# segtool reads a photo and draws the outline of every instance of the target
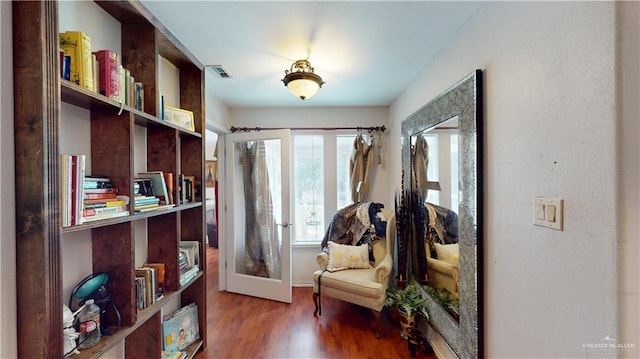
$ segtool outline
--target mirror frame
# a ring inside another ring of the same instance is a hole
[[[408,117],[402,124],[402,168],[407,178],[411,178],[411,163],[410,159],[411,136],[415,135],[457,116],[459,121],[459,179],[460,183],[459,226],[460,264],[459,272],[460,314],[459,323],[425,292],[428,308],[431,315],[430,325],[441,335],[459,358],[473,358],[482,357],[482,331],[480,327],[482,316],[482,239],[483,235],[482,194],[483,184],[482,180],[483,138],[482,125],[483,121],[482,70],[476,70]]]

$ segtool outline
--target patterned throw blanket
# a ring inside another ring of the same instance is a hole
[[[349,205],[337,211],[330,223],[321,244],[321,250],[328,253],[328,242],[332,241],[339,244],[356,245],[368,244],[369,250],[369,261],[375,262],[373,255],[373,245],[378,237],[386,236],[386,219],[379,215],[384,205],[380,203],[369,202],[350,204]]]

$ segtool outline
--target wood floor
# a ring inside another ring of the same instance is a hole
[[[217,261],[217,250],[209,248],[207,252],[208,282],[207,286],[208,308],[207,319],[208,323],[207,350],[196,355],[195,359],[222,358],[265,358],[369,358],[373,359],[390,358],[411,358],[406,341],[401,338],[399,325],[393,323],[389,316],[383,315],[380,326],[380,339],[376,339],[372,326],[372,316],[369,310],[351,304],[325,297],[322,302],[322,315],[318,318],[313,316],[312,288],[293,287],[293,302],[288,304],[225,292],[218,292]],[[437,358],[432,354],[427,356],[423,351],[417,350],[415,358]]]

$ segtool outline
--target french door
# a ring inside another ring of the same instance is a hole
[[[290,219],[289,213],[290,199],[289,181],[290,165],[290,130],[285,130],[230,134],[226,136],[226,142],[227,206],[227,227],[229,231],[226,255],[226,289],[231,292],[290,303],[292,299],[291,282]]]

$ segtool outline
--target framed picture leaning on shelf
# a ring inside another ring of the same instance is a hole
[[[164,110],[164,120],[172,123],[188,130],[195,131],[194,116],[192,111],[185,110],[165,105]]]

